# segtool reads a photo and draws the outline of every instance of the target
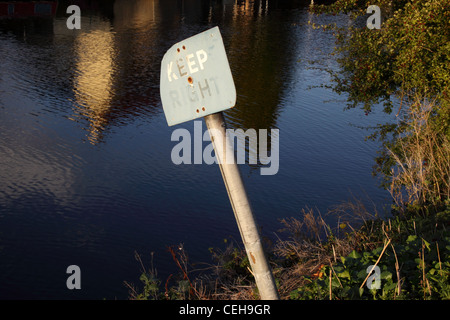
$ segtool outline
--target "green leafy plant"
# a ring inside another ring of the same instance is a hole
[[[340,71],[334,74],[335,92],[348,94],[348,107],[355,107],[362,103],[365,111],[370,112],[373,106],[380,102],[384,104],[384,111],[390,113],[392,109],[392,97],[401,99],[407,94],[413,93],[437,100],[439,105],[447,108],[444,112],[448,115],[448,106],[450,95],[450,2],[446,0],[434,0],[396,1],[380,0],[376,1],[338,0],[331,5],[312,6],[311,11],[317,13],[335,14],[342,13],[349,14],[352,21],[350,27],[325,26],[334,32],[336,40],[335,54],[341,67]],[[380,30],[368,29],[365,24],[367,17],[366,10],[369,5],[378,5],[382,11],[383,22]]]
[[[383,246],[378,246],[371,250],[361,251],[357,248],[336,262],[324,265],[312,276],[307,276],[303,285],[292,291],[290,295],[290,299],[336,299],[340,300],[353,299],[372,299],[381,300],[404,299],[449,299],[450,284],[449,280],[450,272],[450,236],[445,227],[448,223],[448,216],[445,221],[441,221],[439,230],[430,233],[425,225],[419,225],[413,228],[401,223],[406,221],[397,220],[388,224],[383,224],[381,228],[385,241]],[[368,273],[374,265],[378,267],[380,284],[379,288],[369,289],[367,283],[373,283]],[[410,231],[435,239],[426,241],[422,236],[409,233]]]
[[[156,269],[153,265],[153,252],[151,255],[151,267],[145,268],[140,255],[135,252],[135,258],[140,264],[142,273],[139,278],[141,284],[140,288],[133,285],[127,282],[123,282],[129,290],[130,299],[135,300],[170,300],[203,299],[206,289],[203,285],[201,279],[196,279],[191,282],[188,269],[188,258],[181,243],[180,245],[167,248],[180,272],[174,276],[172,273],[165,282],[164,288],[161,288],[162,283],[158,277]]]

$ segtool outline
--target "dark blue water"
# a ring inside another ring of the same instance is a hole
[[[159,96],[160,62],[166,50],[176,42],[217,25],[221,31],[237,90],[237,106],[224,113],[230,128],[279,129],[279,170],[276,175],[262,176],[257,166],[245,164],[240,166],[255,215],[264,235],[270,238],[282,227],[278,219],[292,216],[300,217],[302,207],[316,208],[325,214],[329,207],[357,197],[368,205],[375,204],[380,212],[389,201],[389,195],[378,187],[379,182],[370,175],[378,144],[364,141],[368,132],[358,127],[384,122],[387,117],[376,113],[366,116],[362,110],[343,111],[346,99],[325,88],[316,87],[330,82],[329,74],[320,68],[338,68],[333,57],[329,56],[334,44],[332,35],[308,27],[309,14],[299,1],[199,1],[116,0],[87,2],[77,1],[82,11],[81,30],[67,30],[66,23],[68,2],[60,1],[56,15],[49,18],[0,18],[0,299],[126,299],[129,293],[123,281],[138,283],[141,265],[133,258],[136,250],[147,264],[154,251],[154,265],[163,281],[178,270],[166,248],[183,243],[191,261],[211,263],[208,247],[224,247],[223,240],[229,236],[239,240],[239,234],[218,166],[212,165],[174,165],[169,154],[176,143],[171,141],[172,130],[183,127],[193,132],[193,121],[173,127],[167,126]],[[73,263],[81,268],[81,290],[68,290],[66,268]],[[318,22],[347,23],[347,16],[321,17]]]

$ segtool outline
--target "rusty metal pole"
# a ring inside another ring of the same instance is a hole
[[[246,251],[255,280],[262,300],[278,300],[279,297],[274,279],[271,270],[264,252],[261,240],[241,176],[237,165],[233,147],[229,142],[226,135],[226,124],[222,112],[218,112],[204,117],[211,138],[222,175],[235,216],[237,223]]]

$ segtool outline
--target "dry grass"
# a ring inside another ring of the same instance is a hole
[[[395,202],[399,208],[403,208],[405,204],[415,204],[422,205],[426,203],[437,204],[443,200],[450,198],[450,142],[445,133],[436,128],[432,123],[433,113],[436,108],[433,102],[431,102],[415,99],[412,103],[403,119],[407,124],[407,130],[398,141],[398,146],[395,150],[389,149],[390,154],[395,161],[395,165],[392,169],[391,174],[391,179],[390,192]]]
[[[395,270],[398,281],[395,295],[402,293],[401,270],[394,247],[391,243],[401,234],[416,234],[416,226],[413,221],[391,225],[391,220],[386,221],[374,218],[377,214],[369,214],[363,202],[355,199],[354,201],[343,203],[331,209],[324,218],[317,210],[307,208],[302,210],[300,216],[281,219],[283,229],[279,231],[285,235],[282,240],[280,236],[272,245],[266,247],[281,299],[291,299],[291,293],[313,280],[322,276],[321,272],[323,266],[330,266],[330,273],[335,272],[333,268],[341,261],[341,257],[347,257],[353,250],[370,252],[376,248],[382,247],[383,249],[375,265],[379,262],[386,249],[391,248],[395,257]],[[126,283],[130,291],[130,299],[174,299],[197,300],[254,300],[259,298],[244,249],[239,246],[239,241],[228,240],[225,249],[210,249],[215,263],[206,265],[202,270],[190,264],[189,259],[182,245],[171,247],[169,251],[179,272],[161,282],[147,284],[147,293],[143,296],[141,290]],[[157,279],[156,269],[152,266],[146,269],[138,255],[137,257],[142,269],[151,279]],[[335,229],[325,222],[331,217],[340,222]]]
[[[306,276],[314,276],[322,265],[328,265],[336,261],[341,255],[346,255],[354,249],[354,242],[361,240],[356,237],[335,237],[330,241],[334,232],[327,224],[319,212],[309,209],[303,209],[298,217],[285,218],[281,220],[282,228],[280,232],[287,235],[287,239],[278,238],[269,250],[270,261],[274,275],[278,283],[279,294],[281,299],[288,299],[291,292],[302,285]],[[179,270],[179,274],[166,280],[165,283],[147,284],[148,298],[155,299],[170,299],[174,296],[183,299],[206,300],[254,300],[259,298],[244,249],[238,246],[238,242],[229,241],[225,250],[215,249],[211,251],[215,263],[201,270],[193,268],[182,245],[167,248]],[[328,213],[341,217],[352,216],[366,217],[367,213],[364,206],[361,202],[341,204]],[[145,268],[140,256],[136,253],[136,258],[141,267],[141,271],[157,279],[156,270],[153,266],[153,255],[150,268]],[[130,299],[143,299],[142,292],[132,284],[124,282],[130,293]],[[175,284],[181,281],[187,284],[187,288],[182,289]],[[355,232],[348,221],[344,219],[349,232]]]
[[[348,255],[354,248],[362,243],[371,244],[367,239],[361,239],[365,235],[359,232],[351,224],[364,224],[370,215],[361,200],[355,200],[351,202],[346,202],[331,209],[327,215],[337,218],[340,222],[336,228],[332,229],[325,221],[320,213],[308,208],[303,210],[300,218],[293,217],[280,220],[284,227],[281,231],[290,234],[287,240],[278,239],[274,247],[274,254],[280,257],[283,262],[290,261],[288,265],[279,265],[274,270],[275,275],[279,282],[279,291],[281,299],[288,299],[291,292],[305,283],[305,277],[319,277],[319,271],[323,265],[332,265],[342,257]]]

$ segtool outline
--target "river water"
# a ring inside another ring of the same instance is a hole
[[[325,214],[329,207],[354,198],[361,198],[368,206],[375,205],[381,213],[390,198],[371,174],[378,145],[363,139],[369,132],[360,128],[386,121],[386,115],[374,113],[367,116],[359,109],[344,111],[345,98],[322,86],[330,83],[330,76],[322,68],[338,69],[337,62],[329,55],[334,45],[332,34],[309,28],[309,15],[302,1],[263,1],[116,0],[112,1],[74,1],[81,9],[81,30],[68,30],[66,23],[68,2],[59,1],[56,15],[46,18],[24,17],[0,19],[0,299],[127,299],[128,291],[123,282],[139,283],[140,266],[133,255],[140,252],[147,266],[153,251],[153,263],[163,283],[177,268],[166,248],[172,245],[183,244],[192,262],[211,263],[208,247],[224,247],[224,238],[240,238],[218,165],[196,164],[175,165],[171,159],[171,151],[178,142],[170,140],[172,132],[180,127],[194,132],[194,120],[169,128],[162,109],[159,88],[161,61],[164,54],[174,43],[215,26],[220,28],[237,91],[237,105],[224,113],[230,128],[278,129],[279,149],[279,171],[273,175],[260,175],[261,165],[241,164],[240,168],[256,218],[265,237],[273,238],[282,226],[278,220],[290,216],[300,217],[302,207],[316,208]],[[77,264],[81,271],[81,290],[68,290],[66,268]],[[316,22],[349,23],[346,16],[316,17]]]

